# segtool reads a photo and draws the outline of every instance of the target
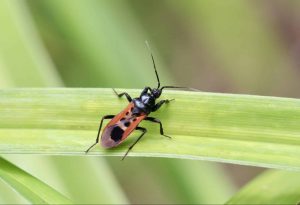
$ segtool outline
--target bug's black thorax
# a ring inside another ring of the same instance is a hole
[[[132,113],[133,115],[142,113],[149,114],[151,111],[152,113],[153,108],[155,105],[155,103],[156,97],[154,96],[150,93],[147,93],[143,94],[139,97],[138,98],[134,98],[133,100],[134,106],[135,104],[133,111],[132,109]]]

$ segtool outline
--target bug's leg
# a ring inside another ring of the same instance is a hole
[[[152,112],[153,112],[157,110],[165,103],[169,103],[171,101],[176,100],[174,99],[167,100],[169,99],[165,100],[162,100],[157,103],[152,110]]]
[[[91,148],[95,146],[99,141],[100,132],[102,127],[103,121],[106,119],[111,119],[115,117],[115,115],[107,115],[102,117],[98,131],[97,138],[96,137],[96,142],[89,147],[85,152],[87,154]]]
[[[142,127],[136,127],[136,130],[138,130],[142,131],[142,133],[133,144],[129,147],[127,151],[121,160],[124,160],[126,156],[127,156],[129,152],[134,146],[144,135],[147,131],[147,129]]]
[[[144,120],[150,121],[156,123],[158,123],[160,126],[160,134],[171,139],[171,137],[164,134],[163,127],[163,126],[160,120],[152,117],[146,117]]]
[[[145,87],[141,93],[141,95],[139,96],[141,96],[147,93],[149,89],[151,93],[152,89],[149,87]]]
[[[119,92],[118,94],[114,88],[113,90],[114,92],[119,98],[123,96],[124,95],[125,95],[128,101],[131,102],[132,100],[132,99],[128,93],[124,92],[119,94]]]

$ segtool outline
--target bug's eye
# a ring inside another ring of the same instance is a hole
[[[153,94],[157,99],[159,97],[161,93],[159,89],[154,89],[152,93],[153,93]]]

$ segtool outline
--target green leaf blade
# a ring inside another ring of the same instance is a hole
[[[146,137],[131,151],[130,156],[151,156],[196,159],[204,159],[208,160],[291,170],[300,170],[299,148],[300,140],[300,100],[294,99],[256,96],[176,91],[167,91],[162,98],[168,99],[175,98],[176,100],[151,115],[161,119],[166,133],[174,138],[170,140],[159,136],[158,127],[147,122],[140,123],[149,130]],[[117,98],[111,89],[17,89],[0,91],[0,128],[1,136],[0,153],[33,153],[56,154],[84,154],[84,150],[94,142],[101,117],[107,114],[116,114],[126,107],[127,101]],[[123,155],[129,145],[136,138],[138,133],[135,134],[117,148],[107,150],[97,146],[89,154],[112,155]],[[132,96],[138,96],[139,90],[128,90]]]
[[[3,180],[10,185],[30,202],[34,204],[72,204],[72,202],[67,198],[52,188],[36,178],[24,171],[7,161],[0,157],[0,175]]]

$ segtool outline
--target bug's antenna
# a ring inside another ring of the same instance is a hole
[[[166,89],[172,88],[171,89],[173,88],[178,89],[186,89],[194,91],[200,91],[200,90],[193,88],[188,87],[176,86],[163,86],[161,89],[161,90]]]
[[[154,68],[158,83],[158,85],[157,90],[160,86],[160,81],[156,67],[153,55],[150,47],[147,40],[146,42],[145,40],[145,43],[151,55],[151,56],[153,63]]]

